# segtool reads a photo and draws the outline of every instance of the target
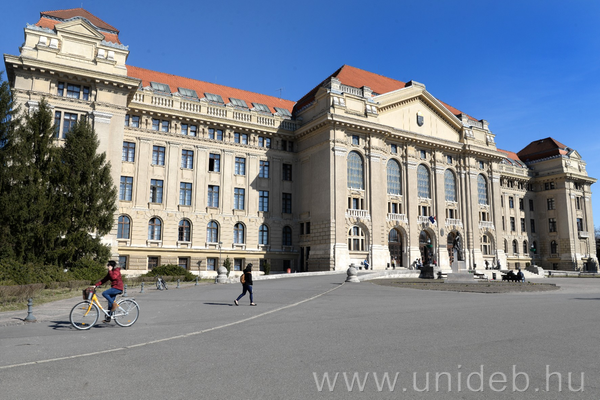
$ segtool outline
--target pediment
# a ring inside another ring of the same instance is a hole
[[[104,39],[104,35],[98,32],[96,28],[84,19],[76,19],[63,23],[55,25],[56,31],[64,35],[73,36],[101,41]]]
[[[453,141],[460,141],[461,121],[454,115],[440,102],[427,92],[422,85],[414,85],[375,97],[374,100],[379,103],[379,122],[394,128]]]
[[[570,159],[577,160],[581,160],[582,158],[581,156],[576,150],[572,149],[571,150],[567,155],[568,155]]]

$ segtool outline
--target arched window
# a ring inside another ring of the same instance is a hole
[[[477,179],[478,197],[478,203],[484,205],[488,205],[488,195],[487,182],[485,177],[481,174],[479,174]]]
[[[557,242],[553,240],[554,241],[551,241],[550,251],[552,255],[554,255],[558,254],[558,249]]]
[[[445,200],[452,202],[457,202],[456,189],[456,179],[454,173],[449,169],[447,169],[444,174],[445,194]]]
[[[526,255],[528,254],[529,248],[528,250],[528,245],[527,241],[524,241],[523,244],[523,254]]]
[[[401,192],[401,181],[400,164],[395,160],[393,159],[388,162],[387,169],[387,193],[397,195],[403,194]]]
[[[267,226],[263,224],[263,225],[260,226],[259,231],[259,244],[264,245],[268,245],[269,243],[269,231]]]
[[[207,242],[212,243],[218,243],[219,241],[219,236],[218,225],[216,221],[210,221],[207,226]]]
[[[237,244],[243,244],[245,236],[244,231],[245,231],[244,226],[242,223],[236,223],[234,226],[234,243]]]
[[[282,245],[285,246],[292,246],[292,230],[289,226],[285,226],[283,229],[282,234]]]
[[[357,152],[353,151],[349,153],[347,161],[347,183],[349,188],[358,189],[364,189],[364,176],[363,159]]]
[[[513,254],[518,254],[518,244],[517,240],[513,240],[512,244],[513,250]]]
[[[118,231],[117,238],[120,239],[129,239],[130,237],[130,220],[128,216],[122,215],[118,217]]]
[[[486,234],[483,234],[481,238],[481,246],[482,254],[485,255],[492,255],[492,241],[490,237]]]
[[[424,165],[420,164],[417,169],[417,174],[418,182],[417,180],[418,188],[418,197],[423,198],[427,198],[427,199],[431,198],[430,189],[430,174],[428,169]]]
[[[178,233],[178,240],[182,242],[189,242],[191,239],[191,226],[190,221],[186,219],[182,219],[179,224]]]
[[[363,230],[358,226],[354,226],[349,230],[348,237],[348,245],[349,251],[364,251],[365,247],[365,236]]]
[[[150,219],[148,229],[148,240],[161,240],[161,220],[155,217]]]

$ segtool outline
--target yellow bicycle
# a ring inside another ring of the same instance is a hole
[[[139,316],[139,306],[134,299],[124,299],[122,298],[117,301],[118,306],[111,316],[101,305],[96,294],[96,287],[89,287],[83,291],[83,301],[75,305],[70,312],[70,322],[76,329],[83,330],[88,330],[97,323],[101,311],[105,314],[107,318],[112,318],[119,326],[128,327],[134,324],[137,320]]]

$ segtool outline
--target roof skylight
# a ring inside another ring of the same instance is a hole
[[[257,110],[257,111],[270,113],[271,112],[268,106],[265,105],[260,103],[253,103],[254,108]]]
[[[159,91],[164,93],[171,94],[170,88],[169,85],[164,84],[162,83],[154,82],[150,82],[152,89],[156,90],[154,91]]]
[[[183,96],[191,98],[198,99],[198,97],[197,93],[193,90],[184,88],[178,88],[180,94]]]
[[[291,114],[288,110],[283,108],[275,107],[275,111],[279,114],[285,116],[291,116]]]
[[[245,101],[243,100],[238,99],[234,98],[230,98],[230,102],[235,106],[239,107],[248,108],[248,107]]]
[[[205,92],[205,97],[210,101],[217,103],[224,104],[224,102],[221,96],[216,94],[206,93]]]

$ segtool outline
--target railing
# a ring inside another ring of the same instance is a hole
[[[134,102],[139,102],[143,103],[144,101],[144,97],[145,97],[143,93],[135,93],[133,99]]]
[[[458,226],[463,227],[462,220],[458,219],[447,218],[445,221],[445,225],[448,226]]]
[[[495,228],[493,222],[489,221],[480,221],[479,224],[479,228],[482,229],[489,228],[487,229],[495,230]]]
[[[218,117],[225,118],[227,117],[227,110],[225,109],[214,107],[208,107],[207,112],[210,115]]]
[[[430,223],[429,217],[427,216],[418,216],[418,220],[417,220],[419,224],[426,223]]]
[[[196,103],[181,102],[180,105],[180,109],[184,111],[191,112],[200,113],[201,109],[200,104]]]
[[[172,99],[160,96],[153,96],[152,99],[152,105],[171,108],[173,107],[173,101]]]
[[[368,210],[351,209],[347,209],[346,212],[346,217],[354,218],[369,219],[370,221],[370,215],[368,211]]]
[[[275,125],[275,120],[272,118],[265,117],[261,116],[258,116],[257,119],[257,123],[263,125],[274,127]]]
[[[387,215],[387,219],[389,220],[398,221],[406,223],[408,223],[408,220],[406,214],[388,213]]]
[[[363,93],[362,89],[358,88],[356,88],[344,85],[341,85],[341,87],[342,91],[350,94],[362,97]]]
[[[251,122],[251,115],[249,114],[236,111],[234,111],[233,114],[233,119],[238,121],[247,122]]]

